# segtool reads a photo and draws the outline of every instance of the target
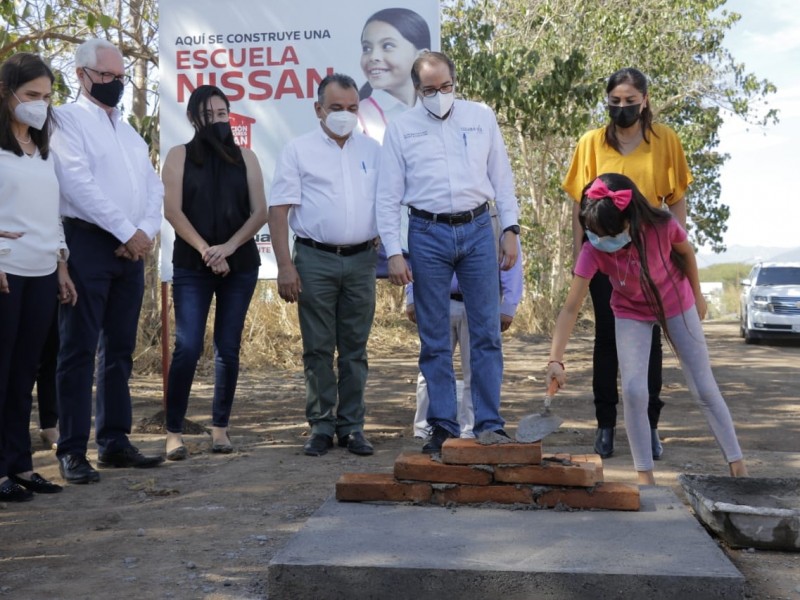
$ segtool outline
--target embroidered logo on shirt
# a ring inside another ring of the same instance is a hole
[[[423,137],[428,135],[428,130],[423,130],[425,131],[415,132],[411,132],[403,134],[403,138],[406,139],[410,139],[419,137]]]
[[[482,128],[479,124],[478,126],[470,127],[462,127],[461,126],[460,131],[465,132],[472,132],[480,134],[484,133],[483,132]]]

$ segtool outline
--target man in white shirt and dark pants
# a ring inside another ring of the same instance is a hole
[[[459,436],[455,381],[449,332],[450,286],[454,272],[457,276],[468,319],[472,376],[472,395],[475,414],[474,433],[495,432],[507,438],[499,409],[503,366],[500,332],[499,270],[509,270],[518,259],[518,210],[511,167],[494,113],[486,105],[453,99],[456,81],[454,63],[445,55],[434,51],[419,56],[412,68],[412,78],[421,102],[389,124],[382,147],[377,200],[378,228],[389,257],[389,280],[402,286],[414,281],[417,324],[421,342],[419,367],[427,382],[430,402],[427,418],[433,431],[422,451],[426,453],[437,453],[446,439]],[[408,246],[411,271],[401,253],[400,210],[409,210]],[[495,198],[503,232],[498,252],[487,204]]]
[[[371,455],[374,449],[363,434],[365,415],[364,394],[368,371],[366,346],[374,315],[376,250],[375,191],[379,151],[377,142],[353,130],[356,124],[359,100],[357,84],[347,75],[333,74],[324,78],[319,87],[315,111],[320,123],[314,130],[293,140],[283,149],[276,166],[269,202],[269,226],[278,267],[278,294],[287,302],[297,302],[301,330],[306,391],[306,414],[312,433],[304,446],[305,455],[322,456],[332,447],[335,433],[339,445],[358,455]],[[295,233],[294,256],[289,251],[289,224]],[[332,365],[337,351],[338,382]]]
[[[51,143],[61,194],[61,210],[67,242],[71,250],[69,269],[81,300],[74,306],[62,305],[59,320],[61,338],[57,374],[60,433],[57,454],[62,475],[69,484],[99,481],[99,475],[86,458],[92,411],[92,387],[97,353],[97,377],[95,431],[99,465],[107,467],[153,467],[164,459],[144,456],[129,442],[132,414],[129,385],[144,287],[144,256],[152,250],[154,237],[160,230],[163,187],[150,162],[147,145],[115,108],[122,96],[126,77],[122,55],[112,43],[96,39],[85,42],[76,50],[75,63],[80,89],[76,102],[60,107]]]

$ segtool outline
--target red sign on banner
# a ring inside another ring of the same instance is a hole
[[[256,121],[256,119],[235,113],[230,113],[229,120],[232,131],[235,141],[238,146],[250,149],[251,147],[251,138],[252,126]]]

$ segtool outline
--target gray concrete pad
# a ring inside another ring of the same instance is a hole
[[[669,488],[642,487],[640,512],[528,510],[511,510],[502,508],[384,505],[327,501],[269,564],[269,600],[336,599],[491,599],[506,600],[689,599],[695,600],[743,598],[745,580],[712,539]]]

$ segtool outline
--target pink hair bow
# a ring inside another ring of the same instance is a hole
[[[632,190],[626,189],[615,191],[610,190],[600,178],[596,178],[586,192],[586,197],[593,200],[598,200],[606,197],[610,198],[618,209],[622,211],[628,206],[632,198]]]

